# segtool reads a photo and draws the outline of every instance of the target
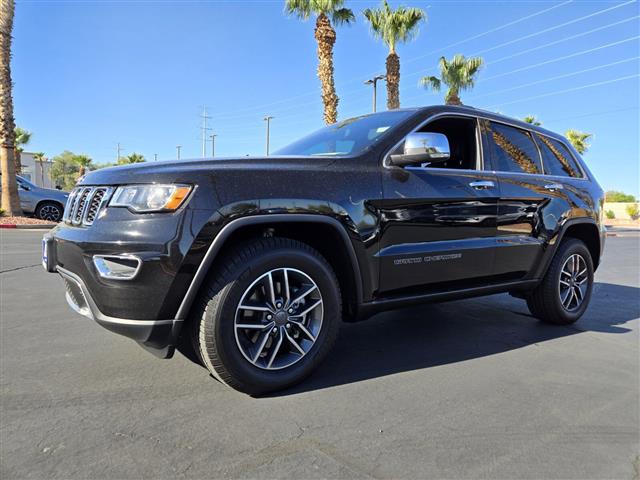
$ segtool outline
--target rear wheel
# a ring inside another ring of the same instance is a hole
[[[59,222],[61,220],[63,213],[63,206],[55,202],[43,202],[36,207],[35,215],[38,219],[55,222]]]
[[[565,325],[574,323],[582,316],[588,306],[592,290],[594,273],[593,264],[589,250],[581,240],[571,238],[561,244],[542,282],[530,295],[527,299],[527,304],[532,314],[546,323]]]
[[[282,238],[266,238],[254,241],[230,253],[210,276],[192,326],[194,346],[205,365],[216,378],[237,390],[256,395],[288,387],[302,380],[312,372],[329,352],[337,335],[341,311],[340,293],[337,280],[330,266],[320,254],[304,243]]]

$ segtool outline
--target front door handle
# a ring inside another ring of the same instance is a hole
[[[476,189],[484,189],[495,188],[495,183],[492,181],[475,181],[469,183],[469,186]]]
[[[548,184],[544,186],[545,189],[550,191],[559,190],[563,189],[563,185],[558,183],[553,183],[555,184]]]

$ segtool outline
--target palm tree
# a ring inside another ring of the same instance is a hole
[[[40,164],[41,184],[41,186],[44,186],[44,163],[46,159],[45,157],[45,153],[43,152],[37,152],[33,154],[33,156],[34,160]]]
[[[0,0],[0,134],[0,171],[2,175],[2,183],[1,206],[7,216],[18,216],[22,215],[17,187],[14,152],[15,142],[15,125],[13,107],[11,71],[10,66],[13,23],[15,8],[14,0]]]
[[[573,129],[569,129],[565,134],[565,136],[581,156],[588,150],[590,146],[590,142],[589,140],[592,136],[592,134],[579,131]]]
[[[356,20],[351,9],[344,8],[344,0],[285,0],[285,12],[289,15],[294,15],[303,20],[308,20],[312,15],[316,15],[316,24],[314,34],[317,44],[318,65],[317,74],[321,82],[322,100],[324,107],[324,122],[329,125],[337,122],[337,110],[339,99],[335,91],[333,57],[333,49],[336,39],[336,33],[332,25],[348,24]]]
[[[405,43],[415,38],[418,32],[418,26],[421,21],[426,20],[426,14],[421,8],[409,8],[401,6],[394,10],[389,7],[387,0],[383,0],[381,8],[367,9],[362,12],[369,23],[374,37],[380,39],[387,45],[389,52],[386,61],[387,109],[395,109],[400,108],[399,88],[400,78],[400,59],[396,52],[396,46],[400,43]]]
[[[118,164],[121,165],[128,164],[141,163],[146,161],[144,156],[135,152],[125,157],[121,157],[118,161]]]
[[[483,60],[480,56],[467,59],[462,54],[456,54],[450,62],[443,57],[440,58],[439,66],[440,70],[440,78],[433,76],[426,76],[421,79],[420,84],[426,88],[430,88],[439,92],[443,83],[449,87],[445,96],[445,104],[450,105],[462,105],[459,95],[460,90],[467,90],[473,88],[475,83],[475,78],[483,64]]]
[[[21,154],[24,150],[24,146],[29,143],[32,135],[32,133],[25,130],[20,127],[15,127],[15,142],[14,155],[15,167],[16,173],[20,174],[22,169],[21,160]]]
[[[78,175],[78,179],[82,178],[86,173],[87,168],[91,165],[92,159],[88,156],[83,154],[79,154],[72,157],[73,162],[79,166]]]
[[[523,120],[524,122],[535,126],[541,126],[542,124],[535,116],[531,115],[528,115],[523,118]]]

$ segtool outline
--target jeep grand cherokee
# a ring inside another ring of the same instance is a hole
[[[63,220],[43,241],[44,268],[63,277],[69,306],[112,331],[130,337],[159,356],[169,359],[177,348],[196,357],[220,381],[245,393],[260,394],[289,386],[305,378],[331,350],[341,321],[357,321],[380,311],[420,303],[507,292],[526,301],[532,314],[544,322],[563,325],[578,321],[588,305],[605,238],[602,222],[603,192],[576,151],[563,137],[541,128],[473,108],[442,106],[390,111],[349,119],[322,129],[265,158],[239,158],[149,163],[92,171],[83,178],[69,197]]]

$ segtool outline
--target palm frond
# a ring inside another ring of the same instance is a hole
[[[372,34],[375,38],[384,39],[384,31],[385,25],[383,13],[380,9],[365,9],[363,12],[365,19],[369,22],[370,28]]]
[[[438,77],[432,76],[425,76],[420,80],[419,84],[422,86],[426,89],[431,89],[437,92],[439,92],[441,87],[441,81]]]
[[[523,120],[524,122],[535,126],[541,126],[542,124],[541,122],[537,120],[537,118],[533,115],[528,115],[523,118]]]
[[[305,20],[309,19],[312,12],[311,4],[310,0],[285,0],[285,13],[289,16],[295,16],[300,19]]]
[[[371,9],[366,9],[363,13],[366,19],[369,21],[374,37],[382,39],[387,45],[391,51],[395,51],[396,44],[401,42],[405,43],[414,38],[418,34],[417,27],[421,21],[426,20],[426,13],[422,10],[418,8],[409,8],[401,6],[394,10],[389,5],[387,0],[383,0],[382,7]]]
[[[341,8],[332,12],[331,19],[332,17],[332,22],[336,25],[340,25],[353,23],[356,20],[353,11],[347,8]]]

